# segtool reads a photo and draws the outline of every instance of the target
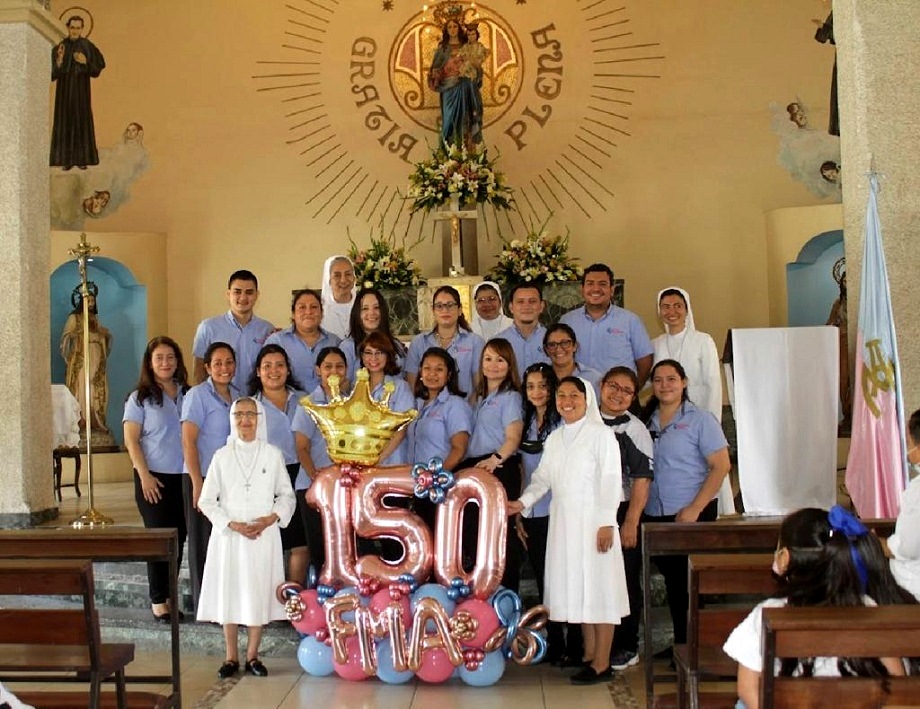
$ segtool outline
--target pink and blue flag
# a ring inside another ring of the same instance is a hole
[[[878,180],[873,173],[870,180],[860,292],[854,385],[852,433],[845,480],[848,491],[859,515],[865,518],[888,518],[897,517],[901,493],[906,485],[906,460],[904,442],[904,411],[894,322],[877,205]]]

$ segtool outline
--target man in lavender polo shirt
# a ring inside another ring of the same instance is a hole
[[[547,329],[538,321],[545,307],[540,286],[538,284],[525,282],[515,285],[510,292],[509,301],[509,308],[513,318],[513,324],[500,332],[496,336],[507,340],[514,350],[519,376],[523,379],[524,371],[533,363],[550,361],[543,348],[543,340]]]
[[[211,342],[221,341],[232,345],[235,354],[236,368],[233,383],[241,392],[248,392],[248,381],[253,372],[255,360],[266,339],[275,329],[271,323],[254,315],[253,310],[259,294],[257,278],[250,270],[237,270],[230,276],[226,295],[230,308],[226,313],[202,320],[198,327],[193,341],[194,373],[196,382],[200,383],[207,379],[203,357]]]
[[[606,265],[598,263],[586,268],[582,278],[582,293],[585,305],[568,312],[559,321],[567,324],[575,331],[579,348],[578,355],[580,363],[604,373],[614,366],[626,366],[636,372],[640,390],[648,377],[652,364],[654,349],[643,324],[637,315],[612,303],[614,279],[612,270]]]

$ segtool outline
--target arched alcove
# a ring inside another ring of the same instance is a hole
[[[95,257],[87,264],[87,278],[98,286],[97,306],[99,322],[112,333],[112,347],[106,363],[109,388],[106,422],[116,442],[123,446],[121,421],[125,397],[136,385],[140,362],[146,343],[147,321],[147,287],[139,284],[130,269],[118,261],[103,257]],[[73,310],[71,298],[74,289],[79,287],[80,277],[76,261],[68,261],[54,270],[50,280],[51,310],[51,375],[53,383],[65,383],[66,364],[61,354],[61,336],[68,316]]]
[[[832,305],[839,295],[839,289],[832,275],[833,264],[844,255],[843,234],[842,230],[834,230],[821,233],[809,239],[799,252],[795,262],[786,265],[787,288],[787,310],[789,326],[817,326],[826,324]]]

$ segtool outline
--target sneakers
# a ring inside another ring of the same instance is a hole
[[[637,665],[639,661],[639,657],[637,652],[625,650],[620,650],[612,653],[610,659],[610,665],[613,670],[621,671],[633,666]]]

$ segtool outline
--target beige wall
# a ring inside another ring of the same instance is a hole
[[[822,4],[787,0],[636,1],[620,14],[627,43],[657,45],[608,55],[595,52],[597,34],[587,29],[583,7],[574,2],[516,4],[510,0],[492,0],[490,5],[512,24],[525,46],[524,88],[518,103],[485,137],[497,147],[512,184],[524,185],[556,159],[558,147],[572,141],[587,115],[597,71],[647,74],[659,78],[622,78],[630,105],[617,106],[629,119],[617,121],[631,136],[618,135],[611,157],[603,160],[602,182],[615,195],[591,206],[589,218],[566,199],[551,223],[559,232],[570,227],[572,248],[585,264],[604,259],[627,281],[627,306],[637,311],[656,335],[653,298],[659,287],[677,283],[691,290],[699,326],[722,342],[726,328],[768,325],[766,211],[820,203],[776,163],[777,138],[771,133],[769,103],[799,97],[810,106],[813,125],[824,126],[833,51],[811,39]],[[262,91],[270,82],[253,77],[281,70],[258,62],[291,58],[287,3],[280,1],[94,0],[89,6],[97,23],[92,38],[104,53],[108,67],[92,86],[99,145],[112,145],[130,120],[143,123],[152,166],[133,188],[133,200],[111,217],[92,222],[95,231],[167,233],[168,331],[188,348],[198,320],[223,309],[226,277],[234,268],[249,267],[261,277],[260,313],[280,324],[287,320],[289,290],[307,283],[318,284],[323,257],[346,247],[348,233],[364,244],[371,227],[350,206],[329,222],[329,210],[314,219],[316,203],[304,204],[323,182],[295,148],[284,143],[293,136],[282,92]],[[382,57],[389,51],[389,40],[409,18],[408,3],[397,2],[393,12],[381,12],[379,0],[343,0],[314,47],[320,54],[298,53],[295,58],[320,63],[301,68],[319,71],[324,110],[339,128],[336,139],[381,183],[405,186],[409,166],[380,147],[364,125],[349,85],[350,51],[355,38],[367,33],[380,38]],[[532,93],[537,57],[529,34],[552,21],[562,45],[563,87],[544,130],[530,125],[527,150],[518,151],[504,132],[528,105],[539,106]],[[413,125],[389,97],[381,63],[376,82],[390,114],[418,137],[436,140]],[[427,274],[437,275],[441,247],[426,240],[416,252]],[[610,57],[664,57],[604,66],[592,62]],[[495,234],[480,249],[482,265],[499,248]]]
[[[786,265],[796,261],[800,251],[810,239],[825,232],[843,229],[843,207],[839,204],[808,207],[788,208],[773,210],[766,215],[768,297],[769,305],[769,325],[775,327],[785,327],[788,323]]]

